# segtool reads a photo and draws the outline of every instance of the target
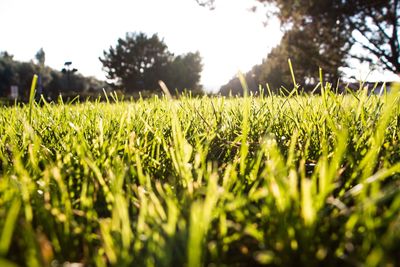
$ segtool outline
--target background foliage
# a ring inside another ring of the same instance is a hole
[[[1,52],[0,57],[0,97],[7,97],[10,93],[10,88],[13,84],[19,87],[19,99],[23,101],[27,101],[29,97],[29,90],[32,80],[33,74],[39,74],[41,81],[41,92],[46,99],[56,100],[60,94],[73,98],[78,94],[83,95],[94,95],[96,98],[103,88],[107,88],[106,83],[100,81],[93,77],[85,77],[80,74],[72,74],[69,79],[61,71],[53,69],[45,65],[45,53],[41,48],[36,55],[36,62],[32,61],[28,62],[22,62],[14,60],[12,55],[11,55],[6,52]]]
[[[107,78],[115,81],[114,87],[129,92],[138,92],[142,90],[156,91],[159,87],[158,82],[160,79],[180,92],[185,89],[202,91],[199,83],[202,69],[201,58],[199,52],[176,56],[169,52],[166,44],[155,34],[150,37],[143,33],[127,33],[125,39],[119,38],[116,47],[110,47],[108,51],[103,52],[103,58],[100,59],[107,74]]]

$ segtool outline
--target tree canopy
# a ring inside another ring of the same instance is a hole
[[[138,92],[144,90],[156,90],[158,87],[158,81],[163,80],[166,84],[172,88],[179,88],[179,90],[188,89],[195,89],[199,88],[200,74],[202,70],[201,58],[199,53],[188,53],[184,55],[176,56],[169,52],[166,44],[155,34],[149,37],[143,33],[127,33],[124,39],[119,38],[115,47],[110,46],[109,51],[103,51],[103,58],[99,58],[103,65],[103,69],[107,74],[107,78],[114,81],[114,86],[118,88],[122,88],[127,92]]]
[[[291,79],[286,59],[291,58],[294,65],[297,81],[302,85],[307,85],[314,77],[318,77],[318,68],[321,67],[329,80],[334,83],[341,75],[340,69],[347,66],[350,58],[369,63],[373,66],[396,73],[400,73],[400,47],[398,35],[398,30],[400,26],[400,0],[332,0],[323,2],[315,0],[254,0],[266,4],[270,9],[267,14],[277,16],[280,20],[285,33],[280,44],[271,51],[261,65],[254,66],[259,70],[259,77],[254,77],[254,67],[250,72],[253,79],[263,84],[267,82],[275,89],[281,85],[286,86]],[[239,84],[232,81],[222,88],[226,91],[229,84]]]
[[[276,5],[279,8],[277,14],[281,21],[285,25],[292,25],[300,29],[309,27],[309,25],[313,25],[315,38],[322,37],[319,42],[327,48],[334,46],[342,45],[347,56],[361,60],[370,62],[394,73],[400,73],[400,48],[398,36],[398,30],[400,26],[400,4],[399,0],[334,0],[322,2],[315,0],[259,0],[257,1]],[[341,43],[337,43],[332,38],[341,37]],[[353,49],[357,47],[364,49],[364,51]],[[323,51],[329,51],[328,48]]]
[[[168,66],[167,77],[165,77],[165,82],[169,85],[174,87],[171,87],[179,92],[185,89],[197,90],[201,89],[198,83],[199,83],[201,76],[202,66],[200,53],[198,52],[194,53],[190,52],[183,55],[176,56],[173,60]]]
[[[44,52],[43,48],[40,48],[37,53],[36,52],[35,58],[39,66],[44,66],[45,64],[45,50]]]

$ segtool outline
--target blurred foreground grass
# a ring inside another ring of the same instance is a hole
[[[334,95],[326,87],[321,96],[262,97],[192,99],[188,97],[172,100],[156,98],[129,103],[85,103],[74,105],[52,105],[0,108],[0,266],[61,266],[67,262],[80,263],[84,266],[302,266],[400,266],[400,156],[399,133],[400,122],[399,95],[395,90],[382,96],[370,95],[365,91],[350,95]]]

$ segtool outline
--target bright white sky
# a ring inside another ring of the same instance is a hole
[[[244,72],[250,70],[253,65],[261,63],[272,47],[278,44],[282,35],[278,21],[269,21],[267,28],[263,24],[267,18],[261,9],[256,14],[247,10],[256,4],[256,0],[216,0],[216,9],[212,11],[198,6],[194,0],[115,0],[111,1],[101,0],[0,0],[0,51],[7,51],[15,56],[16,60],[29,61],[42,46],[46,54],[46,64],[57,69],[61,69],[65,61],[72,61],[74,66],[83,74],[95,76],[100,79],[106,79],[98,58],[103,51],[116,44],[118,38],[125,37],[126,32],[142,31],[149,34],[156,33],[165,41],[172,53],[179,54],[198,50],[202,56],[204,65],[201,82],[207,90],[216,91],[240,70]],[[364,80],[369,67],[365,67],[358,70],[353,70],[352,74]],[[389,80],[397,78],[392,75]]]
[[[268,27],[262,26],[266,19],[263,11],[254,13],[247,10],[257,3],[253,0],[218,0],[214,11],[198,6],[195,0],[116,0],[112,1],[98,0],[70,0],[66,1],[46,0],[0,0],[0,51],[6,51],[14,55],[15,59],[25,61],[31,60],[42,46],[46,54],[46,64],[57,69],[61,69],[65,61],[72,61],[75,68],[85,75],[92,75],[102,79],[106,79],[98,58],[104,50],[115,45],[118,38],[125,37],[126,32],[142,31],[149,34],[156,33],[165,41],[171,52],[177,54],[200,51],[204,65],[201,82],[206,89],[216,91],[240,70],[246,72],[254,65],[260,63],[272,47],[278,44],[282,35],[277,21],[270,22]]]

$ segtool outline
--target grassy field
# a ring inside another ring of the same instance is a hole
[[[23,107],[0,108],[0,266],[68,266],[67,262],[90,266],[334,266],[400,266],[400,122],[399,95],[394,88],[390,94],[368,96],[366,90],[355,94],[334,95],[326,86],[319,97],[294,94],[287,98],[275,96],[232,98],[198,98],[183,97],[177,100],[155,98],[133,102],[96,103],[27,105]]]

